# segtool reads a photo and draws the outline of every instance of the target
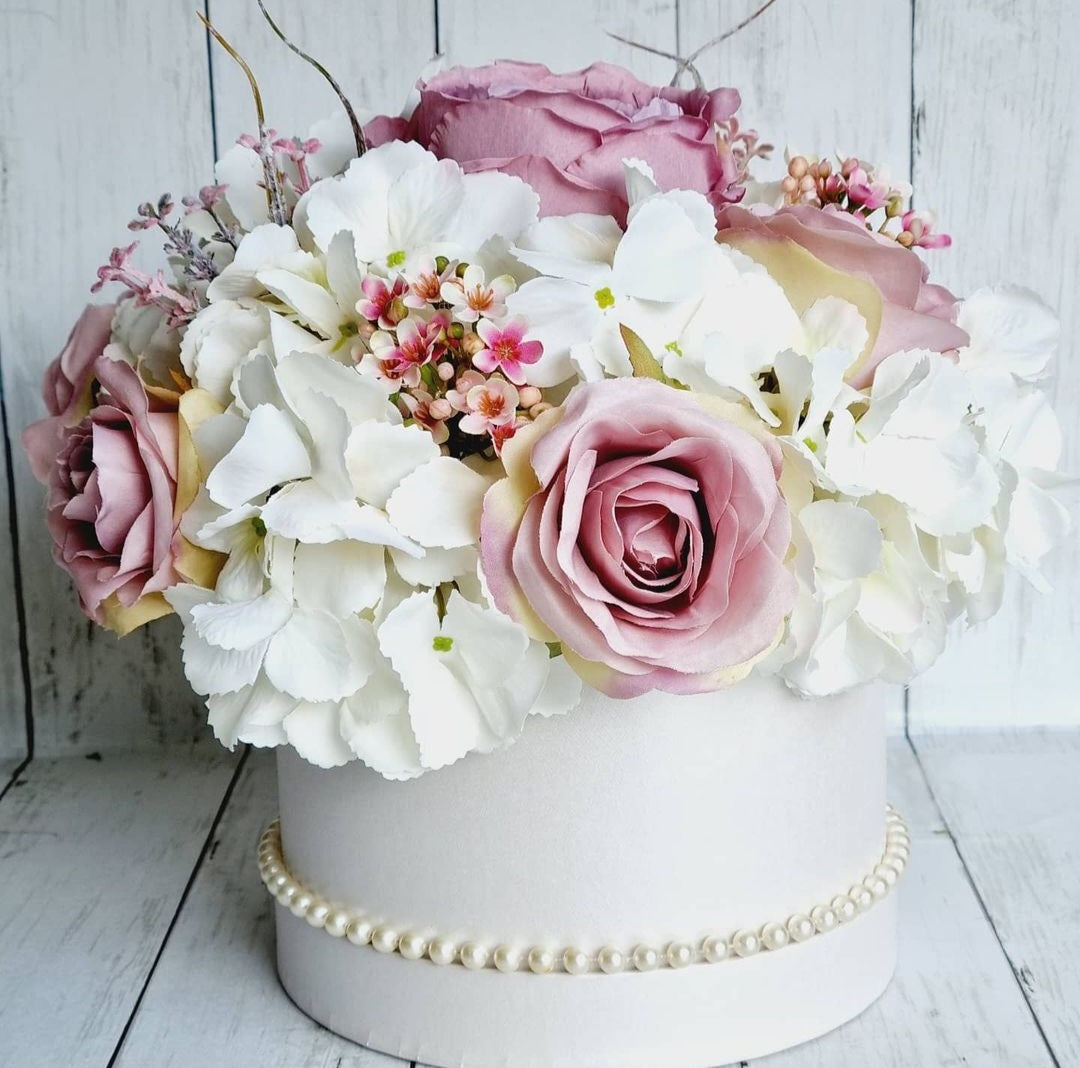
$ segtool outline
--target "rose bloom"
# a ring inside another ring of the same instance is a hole
[[[776,441],[733,404],[695,396],[649,379],[618,379],[577,386],[562,407],[548,411],[518,433],[502,450],[508,477],[495,484],[485,498],[481,527],[483,568],[495,603],[542,641],[561,642],[569,663],[593,686],[615,697],[631,697],[656,689],[677,693],[707,692],[741,679],[775,644],[797,591],[784,561],[791,541],[789,511],[778,487],[782,456]]]
[[[129,364],[100,356],[88,371],[87,386],[95,378],[101,387],[97,403],[77,424],[60,429],[58,438],[46,436],[43,426],[57,417],[32,425],[23,439],[36,471],[43,471],[49,491],[47,523],[53,539],[55,559],[73,578],[84,612],[96,622],[122,634],[171,610],[160,592],[180,580],[174,554],[179,429],[178,414],[147,394],[135,370]]]
[[[116,305],[88,305],[72,330],[63,350],[46,369],[43,381],[43,397],[49,417],[27,426],[23,440],[33,472],[38,481],[47,482],[51,465],[58,449],[63,429],[80,421],[90,409],[94,365],[110,341],[111,327]]]
[[[722,141],[718,145],[714,124],[731,118],[739,107],[739,94],[733,89],[700,90],[649,86],[622,68],[600,62],[578,72],[555,74],[541,64],[502,62],[479,68],[452,68],[419,85],[420,101],[404,133],[387,119],[371,131],[414,139],[440,157],[455,160],[467,171],[500,171],[524,179],[540,194],[540,215],[563,215],[578,212],[609,214],[623,222],[627,211],[623,159],[631,157],[648,162],[661,189],[686,188],[706,194],[715,204],[737,201],[742,196],[733,159]]]
[[[770,244],[783,251],[788,241],[802,248],[819,262],[865,283],[853,292],[834,293],[858,304],[870,331],[868,350],[849,378],[855,388],[865,388],[872,382],[874,370],[887,356],[900,351],[923,349],[946,353],[967,345],[969,335],[954,323],[958,300],[946,287],[927,283],[928,268],[919,255],[888,237],[874,234],[849,214],[807,205],[785,206],[769,214],[758,214],[742,207],[727,206],[718,212],[719,240],[742,250],[763,263],[785,288],[799,312],[826,292],[813,290],[809,280],[813,274],[789,258],[793,273],[787,276],[769,248]]]

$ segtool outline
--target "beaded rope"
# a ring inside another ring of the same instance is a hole
[[[818,904],[805,913],[794,913],[785,920],[769,922],[758,928],[743,928],[728,934],[714,933],[698,941],[674,941],[659,947],[641,943],[628,950],[607,945],[593,952],[573,946],[558,950],[546,945],[520,946],[508,943],[490,944],[472,939],[460,942],[438,935],[402,929],[390,923],[378,922],[360,910],[337,908],[300,883],[289,872],[282,854],[279,821],[275,820],[262,835],[257,853],[263,882],[278,904],[330,935],[387,955],[395,953],[411,961],[425,958],[438,965],[458,964],[474,971],[491,967],[502,972],[529,971],[540,975],[560,971],[568,974],[645,972],[664,967],[676,969],[695,964],[711,964],[753,956],[762,950],[775,951],[829,932],[857,918],[887,896],[904,871],[910,852],[910,835],[900,815],[889,805],[886,809],[886,832],[884,852],[869,874],[826,904]]]

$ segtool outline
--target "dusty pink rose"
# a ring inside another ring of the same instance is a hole
[[[481,551],[485,573],[496,604],[542,640],[560,642],[571,664],[593,685],[612,696],[633,697],[654,689],[683,693],[711,691],[745,676],[757,658],[772,647],[795,596],[795,581],[784,565],[790,538],[790,514],[778,487],[782,453],[772,437],[754,432],[737,407],[703,400],[649,379],[618,379],[577,386],[561,408],[551,410],[518,433],[502,452],[508,476],[492,487],[485,500],[481,528]]]
[[[509,61],[478,68],[455,67],[420,85],[420,102],[410,122],[409,136],[440,157],[458,161],[466,171],[496,170],[521,177],[539,192],[541,215],[563,215],[578,212],[610,214],[623,221],[627,212],[623,159],[631,157],[647,161],[662,189],[685,188],[701,192],[717,203],[738,201],[742,194],[733,160],[725,145],[718,145],[714,124],[731,118],[740,105],[736,89],[697,90],[649,86],[619,67],[600,62],[580,71],[555,75],[544,65]]]
[[[39,481],[47,482],[51,465],[56,456],[63,428],[79,422],[90,409],[94,365],[110,340],[111,325],[116,305],[88,305],[72,330],[63,350],[46,369],[43,381],[43,397],[49,417],[27,427],[23,441],[33,473]]]
[[[29,428],[24,443],[36,455],[35,468],[43,467],[49,492],[47,519],[57,562],[72,575],[84,612],[96,622],[122,633],[170,610],[159,593],[179,580],[174,564],[175,519],[179,430],[177,412],[148,396],[137,374],[128,364],[101,356],[92,366],[87,377],[100,383],[97,404],[75,425],[64,427],[52,439],[40,431],[41,423]]]
[[[921,348],[946,353],[968,344],[968,334],[954,323],[958,300],[946,287],[927,283],[928,268],[920,256],[889,238],[876,235],[847,213],[803,205],[786,206],[770,214],[758,214],[740,207],[728,206],[717,212],[722,241],[746,233],[794,242],[826,265],[871,283],[881,295],[880,323],[868,357],[851,377],[852,384],[861,389],[872,382],[874,370],[883,359],[896,352]]]

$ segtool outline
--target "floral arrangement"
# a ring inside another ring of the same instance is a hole
[[[561,76],[538,65],[508,62],[428,76],[401,117],[340,115],[303,138],[282,137],[262,123],[220,159],[214,182],[176,206],[169,196],[141,205],[129,228],[163,239],[170,272],[139,270],[133,245],[113,250],[94,288],[119,283],[117,301],[87,308],[44,380],[48,415],[25,432],[33,471],[46,486],[56,561],[72,575],[86,615],[121,634],[173,611],[183,620],[183,664],[221,742],[291,746],[322,767],[358,759],[390,778],[408,778],[513,740],[530,717],[571,711],[586,684],[614,697],[710,691],[767,672],[805,696],[828,695],[877,678],[903,683],[936,660],[952,621],[984,621],[999,607],[1007,564],[1039,584],[1039,562],[1066,529],[1066,513],[1053,496],[1061,432],[1040,385],[1058,338],[1055,316],[1028,291],[995,286],[962,300],[931,282],[921,253],[949,245],[929,214],[907,207],[910,189],[862,159],[789,155],[783,180],[763,183],[750,176],[771,149],[739,124],[737,91],[653,87],[608,64]]]

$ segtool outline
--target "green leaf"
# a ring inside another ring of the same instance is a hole
[[[688,387],[666,375],[661,364],[640,337],[626,325],[620,323],[620,332],[629,355],[634,377],[652,379],[677,389],[685,389]]]

